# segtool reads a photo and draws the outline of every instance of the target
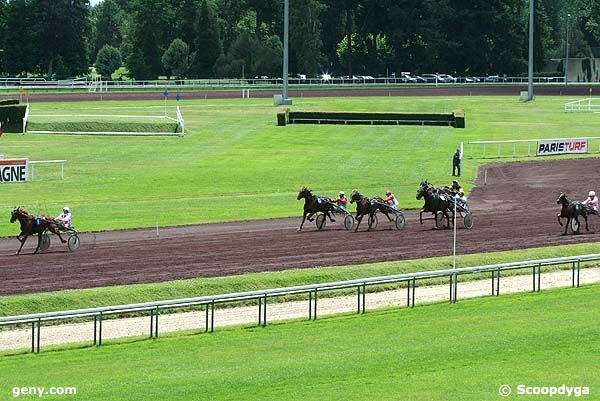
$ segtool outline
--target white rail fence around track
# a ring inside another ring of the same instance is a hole
[[[151,80],[121,80],[117,81],[92,79],[87,78],[55,81],[49,81],[39,78],[2,78],[0,82],[0,89],[27,91],[42,90],[59,90],[97,92],[104,92],[124,90],[161,90],[228,89],[252,88],[261,89],[269,89],[281,87],[283,80],[278,78],[222,79]],[[521,85],[527,83],[527,77],[457,77],[455,82],[411,82],[401,77],[383,77],[356,76],[352,77],[333,77],[329,79],[289,77],[289,86],[325,87],[330,86],[380,86],[384,87],[395,86],[449,86],[464,85],[468,86],[491,85]],[[534,77],[534,83],[564,85],[564,77]],[[593,86],[599,83],[581,83],[587,85]]]
[[[565,138],[546,138],[532,139],[485,141],[472,141],[468,142],[468,148],[465,156],[470,159],[487,158],[504,158],[527,157],[537,156],[536,148],[538,141],[578,140],[588,140],[588,153],[600,153],[600,137],[595,136],[593,137]]]
[[[215,308],[219,304],[253,300],[257,302],[258,312],[257,322],[259,326],[265,326],[267,322],[267,307],[269,299],[277,297],[301,294],[308,294],[308,320],[316,320],[318,312],[318,295],[324,291],[347,289],[356,289],[357,297],[357,314],[365,313],[367,287],[393,283],[405,283],[407,291],[406,307],[415,307],[415,294],[418,280],[437,278],[447,278],[449,282],[449,301],[455,303],[458,298],[459,277],[471,274],[489,273],[491,280],[491,295],[499,296],[501,273],[512,270],[531,269],[532,279],[532,291],[537,292],[541,291],[541,276],[543,266],[569,265],[572,272],[572,287],[579,287],[581,262],[600,261],[600,254],[592,254],[578,256],[535,260],[473,267],[419,272],[317,284],[209,296],[133,304],[14,316],[0,317],[0,326],[13,325],[31,325],[31,352],[40,352],[41,329],[43,324],[51,321],[58,322],[78,318],[93,319],[93,332],[90,336],[94,345],[102,346],[102,321],[108,316],[115,316],[133,313],[149,313],[149,338],[159,337],[159,317],[161,312],[166,310],[185,307],[197,307],[206,314],[204,332],[214,332]]]

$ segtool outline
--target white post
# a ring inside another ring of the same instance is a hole
[[[484,172],[484,185],[487,185],[487,169],[485,169]]]
[[[61,180],[64,180],[64,163],[65,162],[61,163]]]
[[[454,229],[453,250],[453,269],[456,269],[456,232],[457,234],[456,227],[456,213],[457,211],[456,206],[458,199],[458,193],[454,198],[454,213],[453,217],[454,223],[453,221]]]

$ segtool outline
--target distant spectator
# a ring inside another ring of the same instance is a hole
[[[452,176],[459,176],[460,178],[461,172],[461,156],[460,149],[457,149],[453,157],[453,171]]]

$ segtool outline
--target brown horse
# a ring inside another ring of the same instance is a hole
[[[357,190],[353,190],[351,195],[350,202],[352,203],[356,202],[357,206],[357,214],[356,216],[358,223],[355,230],[357,232],[361,221],[365,215],[368,215],[368,224],[370,229],[373,222],[375,213],[379,210],[387,217],[389,221],[394,220],[389,216],[390,210],[385,204],[384,201],[381,197],[375,196],[374,198],[370,199],[360,194]]]
[[[17,238],[21,243],[19,250],[15,253],[19,255],[28,237],[35,234],[38,234],[38,243],[34,254],[39,251],[43,234],[47,231],[49,231],[59,236],[62,243],[67,242],[62,237],[58,229],[58,223],[51,217],[43,215],[37,217],[30,214],[24,209],[16,206],[12,212],[10,222],[13,223],[18,220],[20,223],[20,227],[21,231]]]
[[[301,231],[304,223],[307,218],[311,222],[313,221],[312,216],[317,213],[322,213],[328,217],[332,223],[336,221],[332,217],[331,213],[333,209],[333,204],[331,199],[327,197],[321,196],[316,196],[311,193],[310,189],[303,187],[298,194],[297,200],[304,198],[305,200],[302,222],[297,231]]]
[[[586,209],[580,202],[576,201],[572,201],[568,199],[565,193],[561,193],[559,197],[556,202],[562,206],[560,212],[557,216],[558,221],[561,226],[564,226],[560,218],[566,218],[567,222],[565,226],[565,229],[562,235],[567,235],[567,231],[570,224],[571,228],[574,234],[579,234],[579,223],[578,216],[582,216],[584,218],[586,231],[589,231],[587,215],[588,213]],[[573,219],[575,220],[577,229],[575,230],[571,224]]]

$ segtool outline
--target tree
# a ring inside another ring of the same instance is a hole
[[[94,48],[97,51],[107,45],[117,48],[121,47],[122,37],[122,29],[124,21],[124,13],[115,0],[105,0],[97,6],[95,11],[96,15],[95,24],[95,39]]]
[[[4,48],[3,38],[5,37],[6,27],[6,14],[8,5],[7,4],[7,0],[0,0],[0,74],[2,74],[4,69],[3,66],[3,55],[4,51],[3,46]]]
[[[143,80],[156,79],[162,72],[161,56],[162,52],[161,47],[164,46],[162,41],[164,33],[162,31],[166,16],[163,12],[166,6],[162,0],[147,1],[145,0],[132,0],[129,5],[131,13],[127,26],[127,43],[125,44],[126,58],[126,65],[131,75],[136,79]]]
[[[213,77],[215,75],[214,68],[216,62],[222,52],[222,47],[219,32],[219,27],[216,15],[209,4],[207,0],[203,0],[199,10],[196,29],[196,35],[193,47],[195,52],[193,70],[194,76],[201,78]]]
[[[39,27],[37,23],[39,19],[38,9],[33,7],[30,0],[12,0],[8,5],[6,12],[6,26],[4,38],[4,63],[5,71],[10,74],[15,76],[24,75],[28,72],[33,72],[38,70],[39,49],[38,42],[39,35],[37,31]]]
[[[33,9],[38,11],[39,19],[34,22],[32,29],[36,30],[38,36],[36,42],[39,52],[39,63],[42,70],[52,77],[55,73],[54,68],[56,63],[60,60],[61,66],[59,78],[87,73],[89,64],[87,50],[86,34],[89,28],[89,0],[32,0]]]
[[[282,67],[283,45],[280,39],[277,35],[268,38],[266,42],[259,49],[256,56],[254,67],[255,74],[261,76],[269,76],[273,77],[281,74]]]
[[[95,64],[96,70],[100,75],[109,79],[110,79],[115,70],[122,66],[122,60],[120,51],[116,48],[112,46],[108,45],[104,45],[98,52]]]
[[[321,23],[319,19],[320,14],[326,9],[318,0],[292,0],[290,4],[290,51],[291,55],[290,60],[290,64],[295,67],[294,70],[308,75],[316,75],[319,70],[321,58],[321,51],[322,43],[320,38],[321,32]]]
[[[162,56],[162,63],[165,70],[168,73],[175,75],[177,79],[184,79],[189,69],[190,61],[189,46],[180,39],[175,39]]]

